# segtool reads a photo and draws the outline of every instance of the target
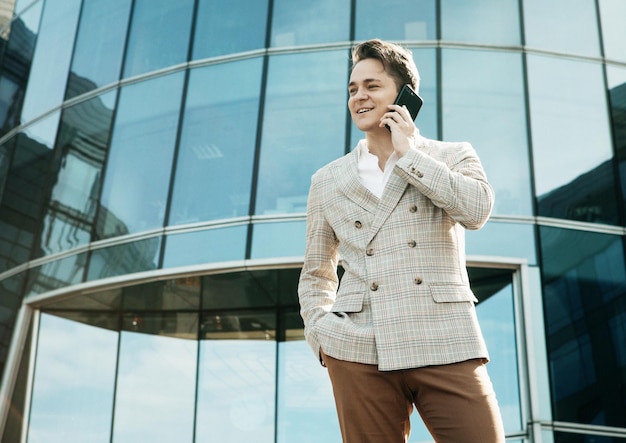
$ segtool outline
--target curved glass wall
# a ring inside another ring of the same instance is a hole
[[[286,0],[180,0],[19,0],[5,3],[0,29],[0,354],[4,380],[20,361],[15,340],[20,306],[41,312],[31,400],[28,441],[71,441],[60,423],[81,413],[80,438],[111,441],[203,441],[216,432],[225,440],[309,441],[316,423],[336,422],[324,372],[316,367],[302,338],[292,271],[280,263],[298,263],[304,252],[305,208],[311,173],[352,149],[362,135],[350,120],[346,102],[352,44],[375,36],[410,46],[421,75],[420,93],[425,103],[416,124],[428,138],[470,141],[480,156],[497,196],[492,220],[480,231],[466,233],[468,255],[515,271],[483,275],[474,268],[474,287],[493,279],[492,296],[480,300],[479,315],[492,344],[492,376],[497,382],[510,441],[583,442],[585,438],[626,439],[625,376],[626,286],[624,244],[626,233],[626,32],[621,19],[626,11],[622,0],[500,0],[395,0],[382,3],[369,0],[298,2]],[[54,379],[61,373],[41,369],[65,353],[74,380]],[[139,435],[146,417],[137,412],[152,400],[158,425]],[[58,396],[64,396],[66,416],[53,419],[45,413]],[[540,317],[529,319],[524,307],[529,300],[543,307]],[[417,420],[411,442],[429,439]],[[266,269],[236,274],[231,269],[249,266]],[[68,295],[50,306],[44,301],[60,293]],[[239,391],[250,393],[249,403],[237,401]],[[79,350],[97,346],[83,362]],[[337,428],[329,428],[328,442],[337,438]],[[231,419],[242,414],[249,418],[244,424]],[[536,399],[534,382],[544,388]],[[172,384],[157,384],[164,375]]]
[[[48,304],[42,310],[38,325],[38,350],[34,363],[33,393],[27,441],[52,443],[69,441],[120,442],[212,441],[299,442],[340,441],[340,434],[330,385],[325,369],[316,363],[304,339],[296,298],[299,268],[279,270],[255,270],[175,279],[105,290]],[[523,418],[519,367],[522,350],[516,339],[516,327],[519,317],[515,313],[513,274],[511,269],[470,268],[474,291],[479,298],[478,313],[491,353],[490,369],[508,433],[514,435],[522,430]],[[411,442],[425,441],[428,437],[415,412]]]

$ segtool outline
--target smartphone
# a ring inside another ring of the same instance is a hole
[[[401,106],[406,106],[413,120],[415,120],[423,103],[423,101],[415,91],[406,83],[401,89],[394,103]]]

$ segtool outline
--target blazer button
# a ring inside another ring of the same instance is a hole
[[[417,207],[416,205],[412,205],[409,209],[410,212],[412,213],[416,213],[417,211]]]
[[[409,247],[413,248],[416,247],[416,241],[414,240],[412,240],[408,242]]]
[[[358,229],[360,229],[362,227],[362,223],[361,222],[357,220],[357,221],[354,222],[354,226]]]
[[[375,283],[375,282],[371,284],[370,289],[373,291],[377,291],[378,287],[379,287],[377,283]]]
[[[374,249],[371,248],[366,250],[366,255],[369,256],[373,256],[374,254]]]
[[[420,171],[419,170],[416,174],[418,178],[423,178],[424,174]]]
[[[423,283],[423,279],[420,277],[416,277],[414,281],[416,285],[421,285]]]

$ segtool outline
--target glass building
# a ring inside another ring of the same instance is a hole
[[[350,151],[362,135],[351,123],[346,103],[350,48],[357,42],[376,37],[409,46],[421,74],[424,105],[416,123],[425,137],[473,143],[496,192],[495,212],[483,230],[466,233],[471,284],[480,301],[477,310],[491,354],[490,370],[504,418],[508,442],[592,443],[626,442],[626,29],[626,2],[622,0],[0,0],[0,438],[2,443],[123,442],[341,442],[329,380],[304,340],[296,289],[304,251],[305,211],[311,174],[322,165]],[[432,441],[415,412],[410,443]]]

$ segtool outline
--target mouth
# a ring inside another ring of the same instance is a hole
[[[362,108],[358,110],[357,109],[357,114],[362,114],[368,112],[372,110],[372,108]]]

